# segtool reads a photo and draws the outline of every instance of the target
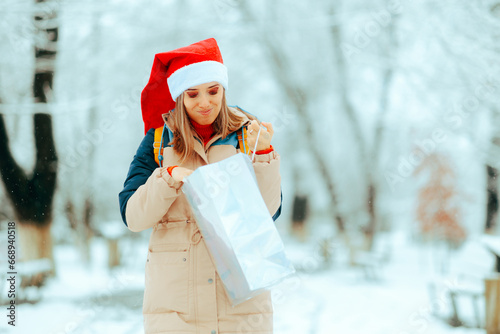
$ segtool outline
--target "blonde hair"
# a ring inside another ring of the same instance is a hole
[[[180,157],[182,163],[192,156],[194,152],[194,144],[193,137],[197,137],[203,142],[194,129],[190,121],[184,106],[184,92],[176,100],[176,105],[173,111],[163,116],[173,134],[173,138],[169,145],[172,145],[174,150]],[[221,105],[221,109],[213,124],[215,135],[221,135],[224,139],[231,133],[238,130],[244,118],[230,110],[227,104],[226,99],[225,90],[223,90],[223,95]],[[251,120],[257,120],[255,116],[251,115],[240,109],[237,109]]]

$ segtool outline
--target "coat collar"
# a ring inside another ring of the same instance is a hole
[[[250,123],[250,119],[239,108],[235,107],[228,107],[230,111],[237,115],[241,117],[241,120],[237,127],[238,131],[242,127]],[[194,151],[204,160],[206,164],[208,164],[208,160],[205,149],[204,145],[197,138],[193,137],[194,143]],[[164,113],[162,117],[167,128],[173,133],[171,123],[168,118],[168,113]],[[217,134],[211,138],[209,142],[206,145],[207,149],[216,141],[221,138],[221,134]]]

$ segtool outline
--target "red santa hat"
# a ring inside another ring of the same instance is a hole
[[[142,114],[146,133],[149,129],[159,127],[163,125],[162,114],[166,113],[175,108],[175,100],[179,96],[188,88],[205,83],[215,81],[219,83],[227,90],[228,84],[227,68],[223,63],[222,57],[216,41],[213,37],[190,45],[167,52],[156,54],[153,65],[149,81],[143,90],[141,96],[141,104]]]

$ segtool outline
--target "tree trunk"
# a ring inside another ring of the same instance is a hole
[[[74,201],[68,198],[65,205],[65,214],[68,221],[71,227],[75,233],[75,242],[77,246],[81,253],[83,261],[89,266],[91,259],[90,245],[90,241],[93,235],[92,231],[90,228],[90,218],[92,214],[92,201],[85,201],[83,211],[83,216],[81,220],[78,211],[75,207]]]
[[[9,199],[13,207],[19,233],[20,252],[23,260],[33,260],[47,257],[54,263],[52,253],[52,239],[50,235],[50,227],[52,220],[52,211],[57,175],[57,158],[53,135],[51,115],[46,114],[34,113],[34,133],[36,153],[36,160],[33,174],[28,176],[16,162],[9,148],[8,135],[3,116],[0,114],[0,173]],[[51,101],[55,59],[55,47],[58,37],[58,30],[55,24],[56,14],[53,6],[49,6],[50,1],[37,0],[34,20],[34,25],[37,29],[35,40],[35,69],[33,85],[33,95],[36,103],[46,103]]]
[[[120,265],[120,256],[118,239],[109,239],[107,240],[108,248],[108,268],[111,269]]]
[[[376,198],[376,189],[372,179],[368,186],[367,209],[369,216],[369,220],[368,225],[364,228],[365,240],[365,247],[367,250],[371,250],[373,246],[373,243],[376,230],[376,222],[377,220],[375,208]]]
[[[486,326],[485,324],[487,334],[500,334],[500,275],[494,275],[496,276],[487,277],[485,280],[485,310],[486,316],[485,315]]]
[[[52,268],[55,268],[53,261],[52,241],[50,224],[40,225],[25,221],[20,221],[17,225],[17,231],[19,238],[19,244],[20,248],[19,257],[19,261],[27,261],[45,258],[50,259],[52,263]]]
[[[364,247],[368,249],[372,248],[374,234],[376,227],[375,202],[375,190],[373,178],[373,173],[369,170],[376,167],[375,160],[368,162],[368,151],[359,120],[354,107],[349,98],[350,89],[347,70],[347,65],[341,48],[342,40],[340,26],[334,25],[331,29],[331,34],[333,41],[337,73],[341,88],[339,93],[342,109],[345,113],[347,118],[350,122],[354,137],[354,141],[358,147],[357,151],[359,161],[362,167],[362,171],[367,187],[366,199],[367,211],[369,218],[368,224],[361,227],[364,233],[365,238]],[[356,252],[352,248],[351,253]],[[336,14],[332,11],[331,15]]]
[[[34,116],[36,147],[37,151],[35,168],[33,174],[29,177],[18,165],[11,154],[8,144],[8,139],[3,115],[0,115],[0,172],[9,200],[13,206],[19,232],[20,251],[23,255],[21,260],[30,260],[48,257],[53,263],[52,250],[52,242],[50,236],[50,227],[52,219],[52,207],[56,181],[56,173],[57,159],[52,134],[51,119],[49,115],[38,114]]]
[[[487,172],[487,209],[485,229],[486,233],[494,230],[496,226],[497,217],[498,213],[498,182],[497,177],[498,173],[497,169],[489,165],[486,166]]]
[[[297,192],[294,196],[292,211],[292,230],[301,240],[305,240],[306,235],[305,224],[307,218],[308,198],[306,195],[302,195]]]

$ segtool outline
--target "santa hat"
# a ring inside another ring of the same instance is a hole
[[[141,96],[141,107],[146,133],[149,129],[160,127],[163,123],[162,114],[166,113],[175,108],[175,100],[179,96],[188,88],[205,83],[215,81],[219,83],[227,90],[228,86],[228,82],[227,69],[223,62],[221,54],[215,39],[211,38],[190,45],[167,52],[156,54],[153,65],[149,81],[143,90]]]

